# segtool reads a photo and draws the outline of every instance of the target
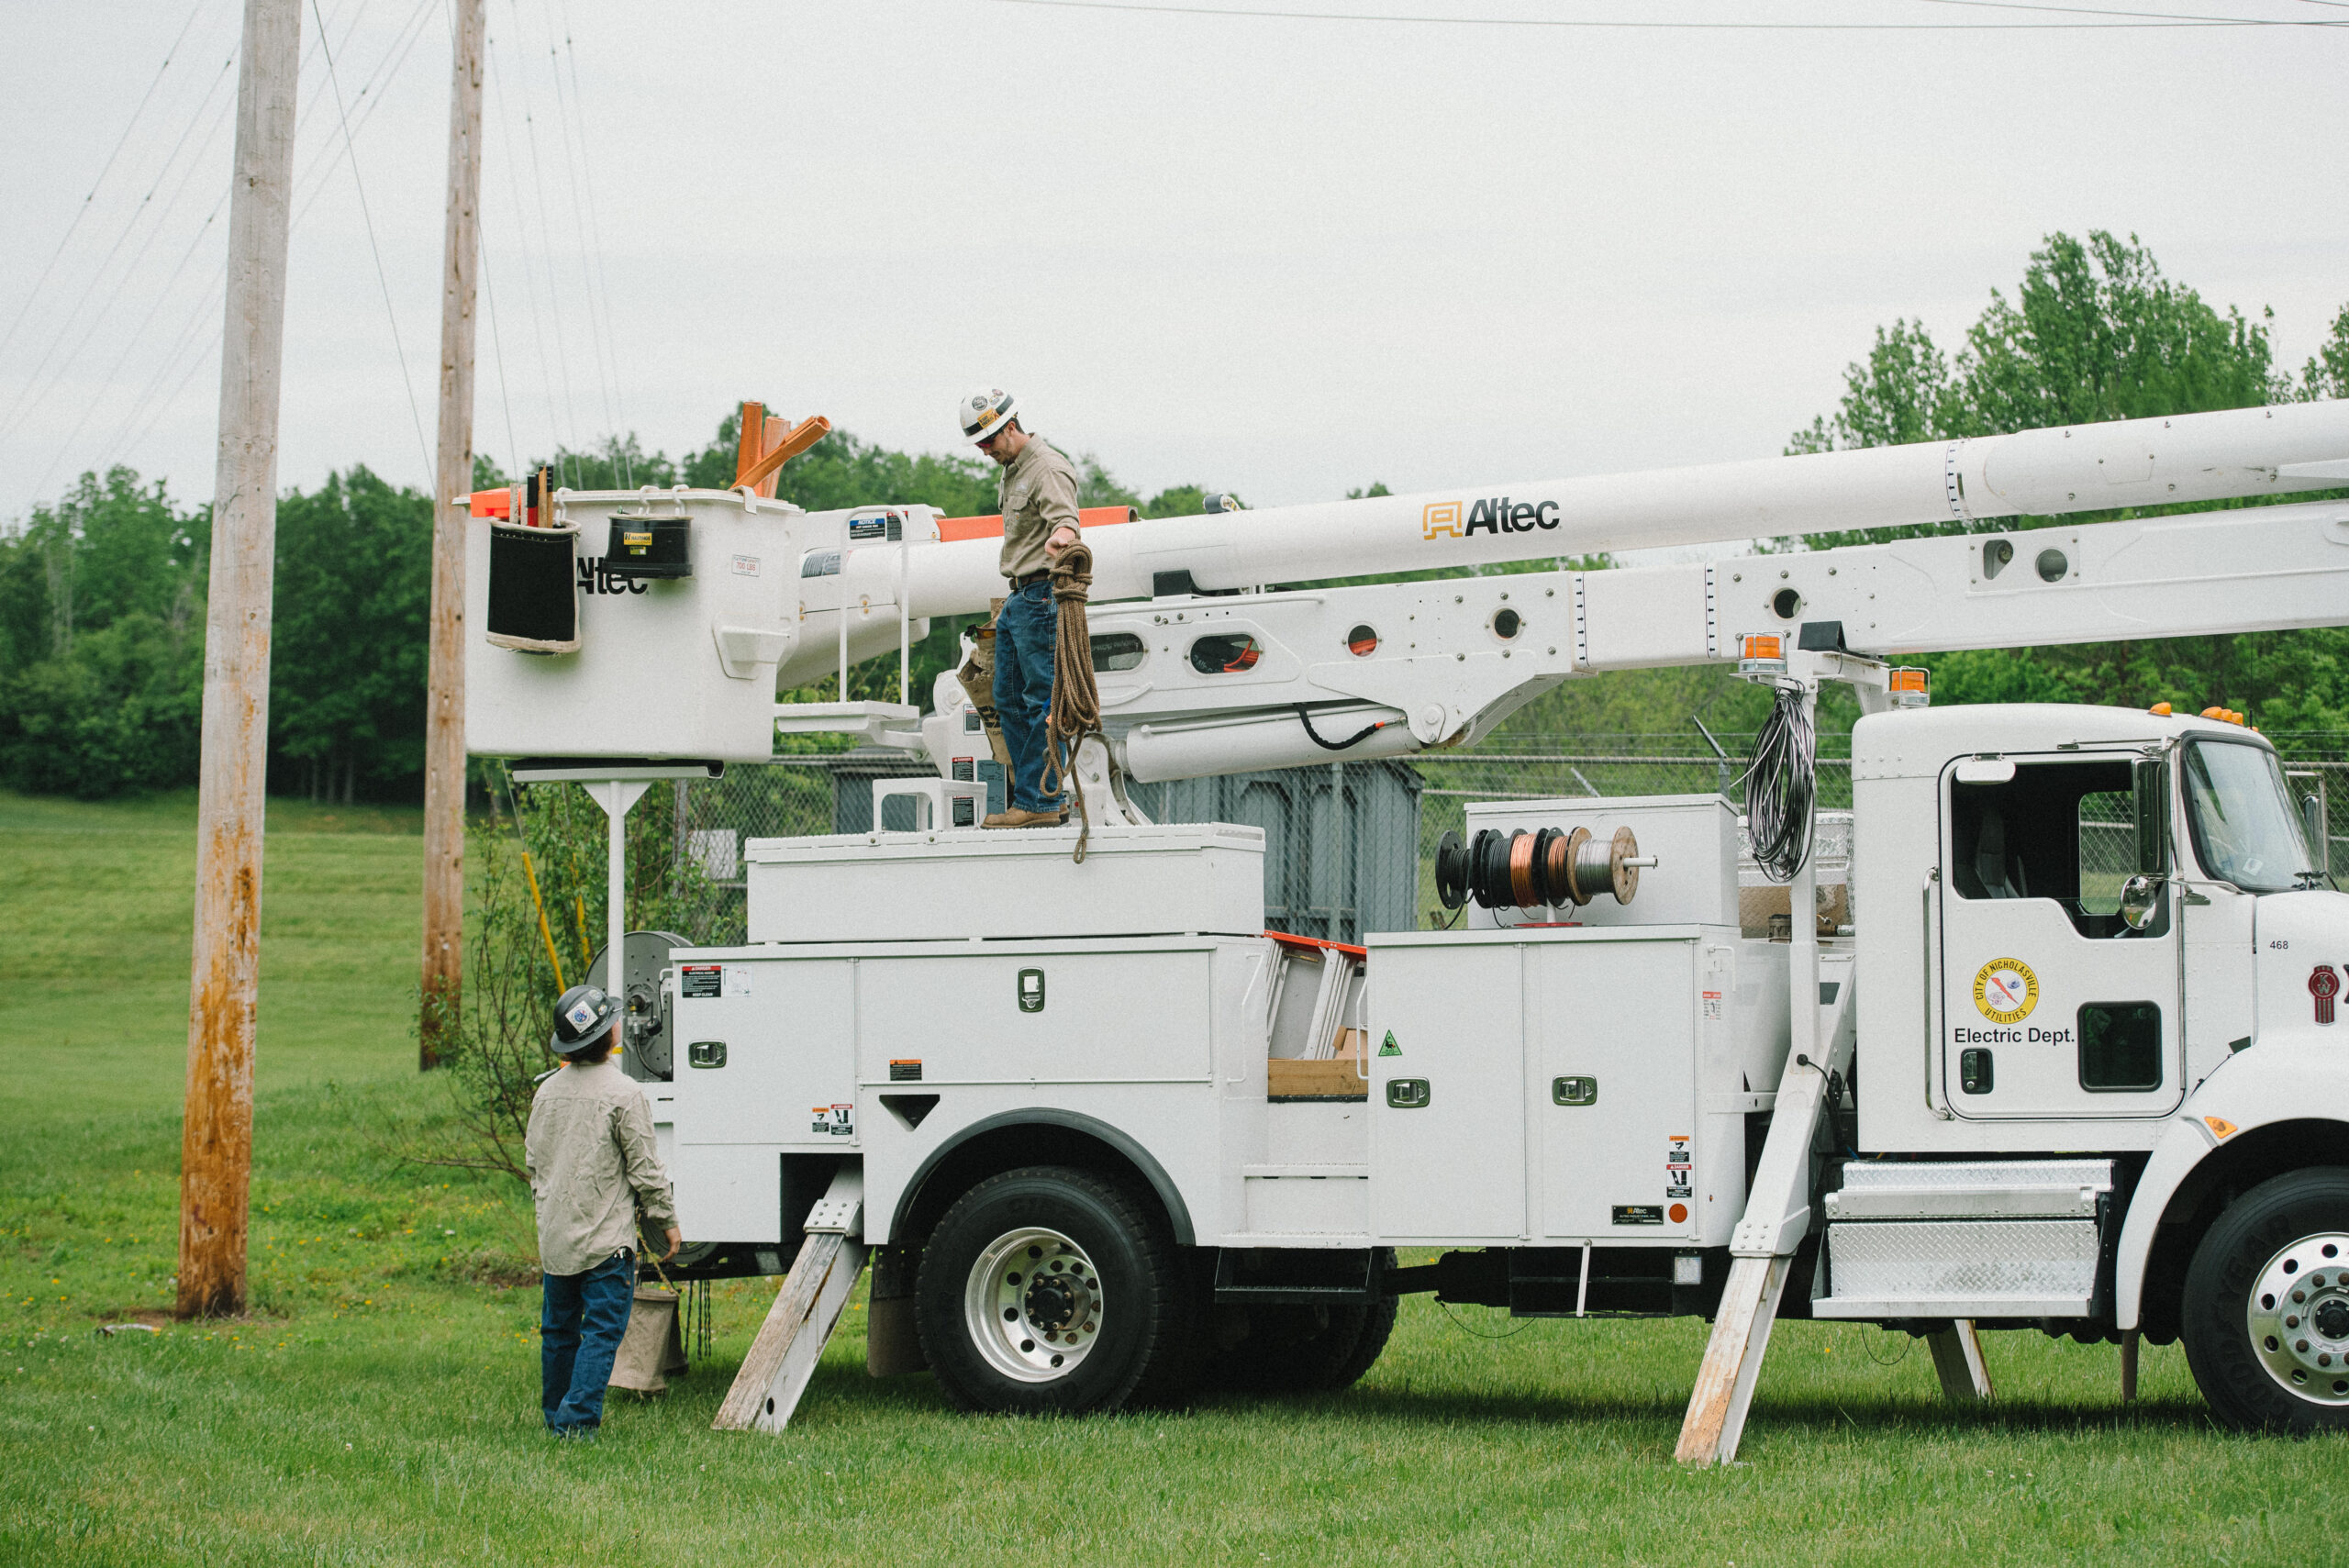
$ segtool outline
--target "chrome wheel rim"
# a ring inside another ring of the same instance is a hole
[[[1103,1321],[1103,1294],[1097,1270],[1081,1247],[1062,1233],[1041,1228],[1025,1228],[1005,1234],[982,1251],[970,1271],[964,1296],[966,1331],[992,1369],[1018,1381],[1043,1384],[1071,1375],[1097,1343]]]
[[[2247,1324],[2254,1350],[2270,1376],[2293,1396],[2317,1405],[2349,1407],[2349,1233],[2329,1232],[2302,1237],[2277,1252],[2254,1278],[2247,1305]]]

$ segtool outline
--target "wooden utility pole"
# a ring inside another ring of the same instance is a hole
[[[252,1073],[262,898],[278,421],[300,30],[300,0],[246,0],[239,85],[202,714],[197,873],[176,1310],[183,1317],[237,1314],[244,1310],[252,1116]]]
[[[461,998],[466,751],[463,729],[463,620],[465,522],[451,500],[473,490],[473,427],[484,0],[457,0],[451,104],[437,458],[433,516],[425,788],[423,920],[419,1068],[428,1071],[439,1063],[445,1031],[453,1026]]]

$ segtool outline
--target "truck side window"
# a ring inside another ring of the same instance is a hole
[[[2152,1002],[2087,1004],[2077,1011],[2078,1080],[2082,1088],[2091,1092],[2143,1092],[2159,1088],[2162,1081],[2161,1008]]]
[[[2097,938],[2121,936],[2127,929],[2117,915],[2120,886],[2137,867],[2133,782],[2127,760],[2020,763],[2011,779],[1997,784],[1952,783],[1949,884],[1966,899],[2047,898],[2062,904],[2081,935]]]

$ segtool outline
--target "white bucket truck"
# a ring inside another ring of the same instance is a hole
[[[1078,1412],[1175,1396],[1208,1375],[1258,1386],[1340,1387],[1372,1364],[1408,1292],[1549,1316],[1704,1314],[1716,1321],[1680,1451],[1698,1462],[1731,1456],[1774,1317],[1854,1318],[1927,1332],[1953,1392],[1984,1391],[1976,1326],[2184,1343],[2213,1412],[2231,1425],[2304,1430],[2349,1425],[2349,1032],[2333,1014],[2349,953],[2349,904],[2326,877],[2321,802],[2296,800],[2271,745],[2239,721],[2077,706],[1924,707],[1921,674],[1888,663],[1898,651],[2337,623],[2349,583],[2349,503],[2318,502],[1639,570],[1525,573],[1290,593],[1263,579],[1503,561],[1644,543],[2317,489],[2349,479],[2349,406],[2335,402],[1691,471],[1099,528],[1092,618],[1108,735],[1081,760],[1084,829],[998,833],[952,827],[957,759],[985,744],[952,675],[926,717],[909,705],[773,706],[774,686],[909,639],[922,617],[985,607],[985,540],[943,543],[922,508],[812,516],[741,492],[562,495],[554,520],[683,518],[693,573],[575,598],[574,651],[539,655],[473,635],[468,742],[532,777],[589,780],[618,822],[640,781],[765,758],[775,722],[927,750],[940,777],[880,784],[925,796],[915,830],[751,842],[747,943],[658,954],[638,1024],[695,1269],[791,1274],[729,1406],[747,1424],[779,1427],[868,1252],[876,1370],[926,1366],[968,1408]],[[1118,783],[1464,744],[1556,682],[1598,670],[1742,657],[1740,672],[1779,690],[1774,748],[1757,762],[1748,861],[1735,808],[1717,796],[1479,802],[1434,868],[1451,929],[1373,934],[1360,949],[1265,933],[1259,830],[1143,821]],[[1834,679],[1859,693],[1848,838],[1814,853],[1808,727],[1818,685]],[[476,522],[470,613],[492,609],[491,526]]]

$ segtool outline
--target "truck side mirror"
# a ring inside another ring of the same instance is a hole
[[[2321,795],[2312,792],[2302,796],[2299,805],[2305,828],[2312,851],[2320,869],[2324,868],[2328,856],[2328,825],[2326,819],[2325,804]]]
[[[2160,908],[2162,882],[2159,877],[2140,873],[2130,878],[2122,888],[2118,912],[2121,919],[2132,930],[2142,931],[2150,925]]]
[[[2157,879],[2167,868],[2166,853],[2168,817],[2166,760],[2160,755],[2139,760],[2133,766],[2133,793],[2135,804],[2139,871]]]

